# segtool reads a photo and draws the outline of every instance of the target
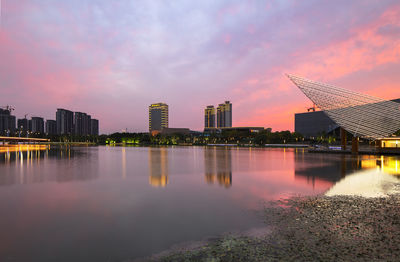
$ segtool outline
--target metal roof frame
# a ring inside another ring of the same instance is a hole
[[[286,75],[305,95],[336,123],[347,131],[351,133],[356,137],[362,137],[367,139],[374,140],[384,137],[387,137],[400,130],[400,103],[375,97],[330,85],[313,81],[294,75]]]

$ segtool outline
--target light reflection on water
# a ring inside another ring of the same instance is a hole
[[[148,149],[149,167],[149,181],[150,185],[157,187],[165,187],[168,183],[168,152],[167,148],[150,148]]]
[[[64,163],[59,167],[65,166],[73,162],[71,158],[77,157],[87,159],[88,155],[84,153],[84,150],[76,150],[68,146],[58,147],[60,146],[40,145],[16,145],[0,146],[0,159],[4,160],[2,164],[0,160],[0,185],[27,184],[49,182],[53,181],[60,182],[65,182],[77,180],[87,180],[97,178],[97,172],[84,172],[84,169],[74,171],[76,172],[54,172],[51,168],[54,163],[51,159],[56,159]],[[43,169],[42,167],[47,167]]]
[[[385,173],[394,174],[398,178],[400,163],[398,157],[385,157],[318,154],[310,154],[301,149],[279,149],[200,147],[86,147],[16,147],[0,150],[0,209],[2,213],[0,228],[0,261],[9,258],[19,261],[99,261],[120,260],[145,256],[155,252],[159,252],[181,242],[196,240],[234,230],[245,230],[263,225],[256,212],[262,207],[262,202],[295,194],[310,195],[323,193],[350,174],[367,169],[378,169]]]

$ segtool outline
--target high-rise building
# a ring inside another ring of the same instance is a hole
[[[24,119],[18,119],[17,122],[17,129],[20,131],[25,132],[30,131],[29,128],[29,122],[27,118],[22,118]]]
[[[91,135],[91,115],[86,115],[86,117],[84,123],[84,131],[85,135]]]
[[[44,119],[40,117],[32,117],[31,122],[32,120],[32,131],[33,133],[37,133],[44,134]]]
[[[91,131],[91,127],[90,129],[91,123],[91,116],[81,112],[75,112],[74,117],[74,134],[77,135],[89,135]]]
[[[229,100],[224,102],[226,103],[222,104],[219,104],[218,108],[217,106],[217,126],[218,128],[225,127],[232,127],[232,105]]]
[[[46,134],[49,135],[56,135],[57,133],[57,124],[56,120],[47,120],[46,123]]]
[[[153,131],[159,132],[160,131],[164,128],[168,128],[168,105],[164,103],[157,103],[155,104],[151,104],[149,107],[149,129],[150,133],[154,133]]]
[[[205,110],[205,128],[214,128],[215,126],[215,109],[213,105],[209,105],[211,106],[207,106],[207,108]]]
[[[57,130],[57,134],[62,135],[69,135],[73,134],[74,129],[73,126],[73,112],[68,110],[62,109],[57,109],[56,116]]]
[[[9,135],[10,133],[14,133],[16,129],[16,117],[12,115],[11,114],[11,109],[9,110],[7,106],[7,109],[1,109],[0,107],[0,134],[5,135]]]
[[[96,119],[91,119],[91,130],[90,134],[93,135],[99,135],[99,121]]]

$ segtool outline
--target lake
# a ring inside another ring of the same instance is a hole
[[[365,170],[379,170],[397,179],[400,171],[400,161],[398,157],[356,156],[333,154],[311,154],[302,149],[280,149],[224,147],[60,147],[38,145],[0,146],[0,261],[120,261],[148,256],[186,242],[199,241],[230,232],[240,232],[265,227],[262,217],[263,202],[298,195],[312,195],[324,193],[347,176]]]

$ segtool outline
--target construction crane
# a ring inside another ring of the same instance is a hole
[[[313,106],[309,108],[307,108],[307,112],[311,112],[309,111],[314,112],[316,111],[316,107],[314,103]]]
[[[16,109],[11,106],[7,105],[8,106],[0,106],[0,108],[5,109],[3,110],[8,110],[10,113],[14,110]]]

